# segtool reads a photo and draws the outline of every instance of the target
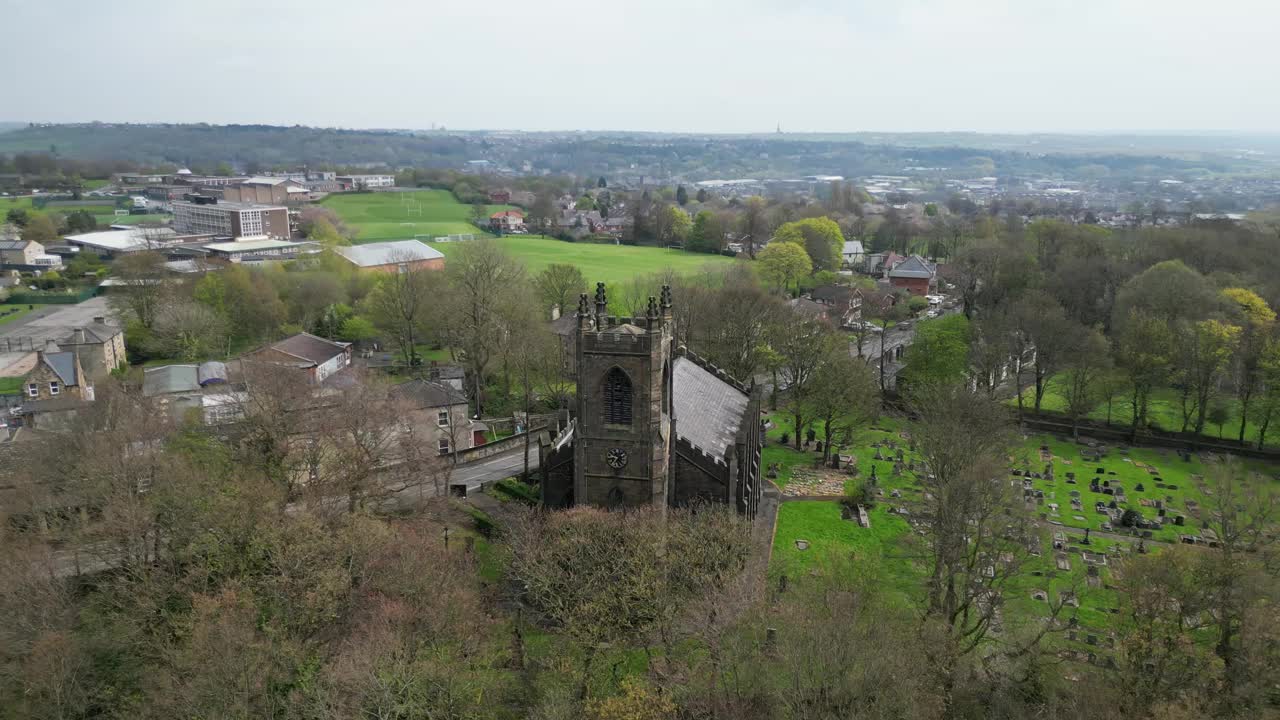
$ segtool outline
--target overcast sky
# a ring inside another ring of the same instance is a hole
[[[295,124],[349,127],[603,129],[715,132],[802,131],[917,131],[1280,130],[1280,39],[1280,3],[1275,0],[562,0],[200,0],[0,0],[6,30],[0,40],[0,67],[7,68],[0,119],[59,122],[88,120]]]

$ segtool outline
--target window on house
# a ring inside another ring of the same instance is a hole
[[[38,397],[38,384],[34,383],[27,384],[27,393],[29,397],[33,398]]]
[[[402,263],[397,263],[397,270],[399,274],[404,274],[408,273],[409,269],[408,263]]]
[[[605,424],[630,425],[632,421],[632,386],[627,374],[615,366],[606,375],[604,383],[604,420]]]
[[[60,392],[60,386],[59,382],[55,381],[51,381],[49,384],[49,390],[51,395],[58,395]]]
[[[439,453],[442,454],[446,454],[450,452],[450,440],[447,438],[441,438],[438,443]]]
[[[445,427],[449,425],[449,414],[447,410],[443,411],[439,411],[437,420],[438,426]]]

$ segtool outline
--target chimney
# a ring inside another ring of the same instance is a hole
[[[105,324],[105,316],[95,316],[92,321],[97,324]]]
[[[85,344],[86,340],[85,331],[83,328],[75,328],[73,332],[73,344],[80,345]]]

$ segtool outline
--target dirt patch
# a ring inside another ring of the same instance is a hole
[[[783,490],[783,494],[789,496],[825,496],[838,497],[844,495],[844,484],[847,476],[841,472],[827,469],[793,468],[791,479]]]

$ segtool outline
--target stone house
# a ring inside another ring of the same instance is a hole
[[[91,324],[73,328],[70,334],[58,340],[56,345],[65,350],[76,352],[87,376],[95,381],[104,378],[110,373],[127,362],[126,349],[123,330],[107,324],[104,316],[96,316]]]
[[[485,434],[486,426],[470,418],[467,400],[463,394],[448,384],[421,379],[415,379],[393,387],[392,395],[406,408],[407,418],[428,447],[442,455],[482,445],[486,442]]]
[[[22,390],[23,397],[22,414],[25,424],[34,428],[55,430],[66,426],[83,407],[94,400],[94,390],[75,352],[62,350],[54,343],[50,342],[43,351],[38,351],[36,365],[23,377]]]
[[[263,362],[288,367],[294,367],[307,374],[310,383],[320,383],[351,364],[351,344],[332,341],[307,333],[298,334],[251,352],[242,357],[240,361]]]

